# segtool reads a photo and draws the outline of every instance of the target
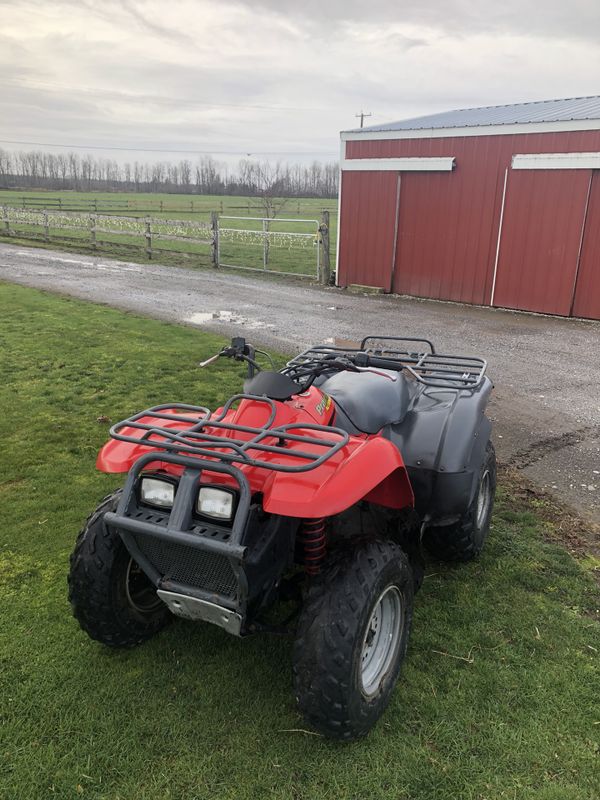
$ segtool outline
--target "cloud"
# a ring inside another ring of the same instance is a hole
[[[405,0],[401,3],[396,0],[326,0],[304,0],[300,3],[295,0],[222,0],[232,6],[257,8],[269,13],[290,18],[313,30],[320,30],[324,36],[341,25],[351,23],[387,25],[391,23],[415,24],[465,38],[473,34],[522,35],[565,38],[574,37],[595,41],[600,20],[600,5],[592,0],[573,0],[567,4],[562,0],[546,0],[542,3],[529,0],[479,0]]]
[[[337,157],[339,130],[356,126],[355,114],[362,109],[374,113],[369,122],[381,122],[453,108],[597,93],[600,70],[600,50],[597,40],[600,6],[595,0],[520,2],[405,0],[342,1],[230,0],[103,0],[102,4],[87,0],[0,0],[3,28],[0,38],[0,139],[139,148],[211,150],[236,154],[274,152],[304,159]]]

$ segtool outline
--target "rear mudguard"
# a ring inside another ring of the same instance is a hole
[[[402,453],[415,495],[415,507],[422,516],[439,523],[456,519],[466,511],[473,499],[491,430],[491,423],[484,414],[493,385],[486,377],[479,386],[473,389],[459,391],[443,388],[427,387],[416,396],[410,409],[401,423],[386,426],[383,433]]]
[[[263,509],[269,513],[298,518],[317,518],[331,516],[342,512],[362,499],[395,509],[412,507],[414,502],[412,487],[400,452],[390,441],[378,435],[369,437],[351,437],[347,446],[317,468],[302,472],[278,472],[238,464],[234,465],[245,474],[253,493],[263,493]],[[96,465],[100,471],[112,473],[129,471],[137,459],[149,451],[148,447],[110,439],[99,452]],[[160,451],[156,451],[157,457],[154,468],[171,470],[168,464],[161,464]],[[214,474],[208,479],[224,483],[224,476]],[[206,461],[206,469],[208,474],[210,462]]]

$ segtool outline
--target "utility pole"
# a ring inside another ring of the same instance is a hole
[[[361,110],[362,111],[358,114],[354,114],[356,118],[360,118],[360,128],[363,128],[364,122],[364,118],[372,116],[372,114],[370,113],[366,113]]]

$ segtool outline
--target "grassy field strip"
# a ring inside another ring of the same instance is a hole
[[[184,194],[117,192],[87,192],[39,190],[0,190],[0,205],[7,204],[19,207],[40,208],[58,208],[106,213],[146,214],[151,211],[153,216],[157,213],[207,215],[212,211],[224,214],[264,216],[264,203],[260,197]],[[278,216],[288,217],[311,216],[325,208],[333,215],[337,214],[337,200],[312,198],[275,198],[274,202],[280,209]]]
[[[576,561],[561,545],[547,541],[554,528],[538,506],[523,498],[509,481],[502,483],[488,548],[480,561],[456,568],[430,562],[423,588],[417,598],[413,634],[403,674],[384,719],[367,739],[350,745],[335,744],[304,732],[291,695],[290,641],[262,636],[237,641],[220,629],[177,622],[142,648],[114,653],[90,641],[76,626],[65,598],[68,557],[83,519],[120,480],[94,471],[96,452],[106,438],[109,424],[147,406],[174,400],[214,407],[241,385],[241,368],[228,362],[200,372],[195,365],[222,346],[219,337],[0,282],[0,498],[0,587],[2,599],[0,638],[0,798],[8,800],[183,800],[596,800],[600,797],[599,620],[600,597],[593,576],[596,560]]]

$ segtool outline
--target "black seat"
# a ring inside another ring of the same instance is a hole
[[[343,427],[344,415],[358,431],[371,434],[376,433],[387,424],[399,422],[403,419],[408,409],[410,398],[407,382],[401,374],[393,371],[382,370],[378,373],[370,371],[356,372],[345,371],[339,372],[319,383],[319,387],[333,398],[340,412],[333,424]]]

